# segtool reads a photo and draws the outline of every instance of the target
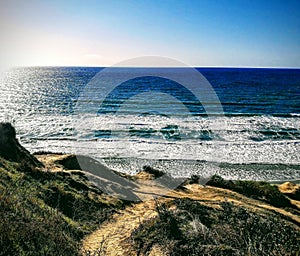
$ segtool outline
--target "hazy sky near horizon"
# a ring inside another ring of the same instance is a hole
[[[39,65],[78,66],[108,66],[123,60],[135,57],[153,55],[173,58],[193,66],[247,66],[270,67],[300,67],[300,1],[294,0],[279,1],[275,0],[254,0],[250,1],[242,0],[186,0],[141,0],[137,1],[129,0],[112,0],[108,1],[94,0],[50,0],[30,0],[22,1],[12,0],[6,1],[0,0],[0,23],[1,35],[0,66],[2,70],[10,66],[35,66]]]

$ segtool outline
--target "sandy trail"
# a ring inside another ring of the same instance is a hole
[[[118,255],[122,256],[127,255],[137,255],[132,250],[127,244],[126,240],[129,238],[132,231],[140,225],[140,223],[157,215],[157,213],[155,210],[155,202],[152,200],[148,200],[147,202],[143,202],[127,208],[119,213],[115,214],[112,220],[107,221],[100,226],[100,228],[85,238],[83,242],[83,247],[85,251],[90,251],[94,252],[98,250],[101,251],[99,248],[101,242],[104,242],[105,255]]]

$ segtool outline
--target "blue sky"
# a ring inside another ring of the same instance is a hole
[[[130,58],[149,55],[162,56],[173,58],[193,66],[243,66],[266,67],[300,67],[300,1],[236,0],[227,1],[215,0],[200,1],[194,0],[184,1],[172,0],[143,0],[137,1],[129,0],[93,1],[31,0],[23,1],[11,0],[0,2],[0,28],[2,32],[0,56],[2,67],[27,65],[108,66]]]

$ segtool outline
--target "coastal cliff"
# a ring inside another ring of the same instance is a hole
[[[17,141],[15,129],[9,124],[5,123],[0,125],[0,255],[204,255],[300,255],[300,216],[299,185],[292,183],[286,183],[279,186],[264,182],[246,181],[228,181],[218,176],[212,177],[206,186],[198,184],[195,177],[188,180],[178,188],[162,196],[138,202],[132,202],[117,198],[105,193],[88,178],[87,172],[78,166],[75,156],[51,153],[39,153],[32,155]],[[149,180],[155,179],[156,172],[150,166],[133,177],[120,174],[121,178],[138,179],[146,187]]]
[[[0,157],[2,157],[5,159],[13,162],[22,163],[26,164],[27,166],[36,167],[43,167],[43,164],[40,162],[23,147],[21,146],[16,137],[16,132],[14,127],[9,123],[0,123]]]

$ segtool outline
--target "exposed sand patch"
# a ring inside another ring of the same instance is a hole
[[[56,162],[60,160],[64,159],[70,156],[71,155],[65,154],[57,154],[53,153],[55,154],[48,154],[34,155],[38,160],[44,164],[45,171],[46,170],[50,170],[48,171],[54,172],[65,171],[63,167],[63,166],[57,164]]]
[[[298,191],[300,190],[300,185],[298,184],[296,184],[292,182],[286,182],[278,186],[279,189],[282,193],[287,194],[294,194]]]

